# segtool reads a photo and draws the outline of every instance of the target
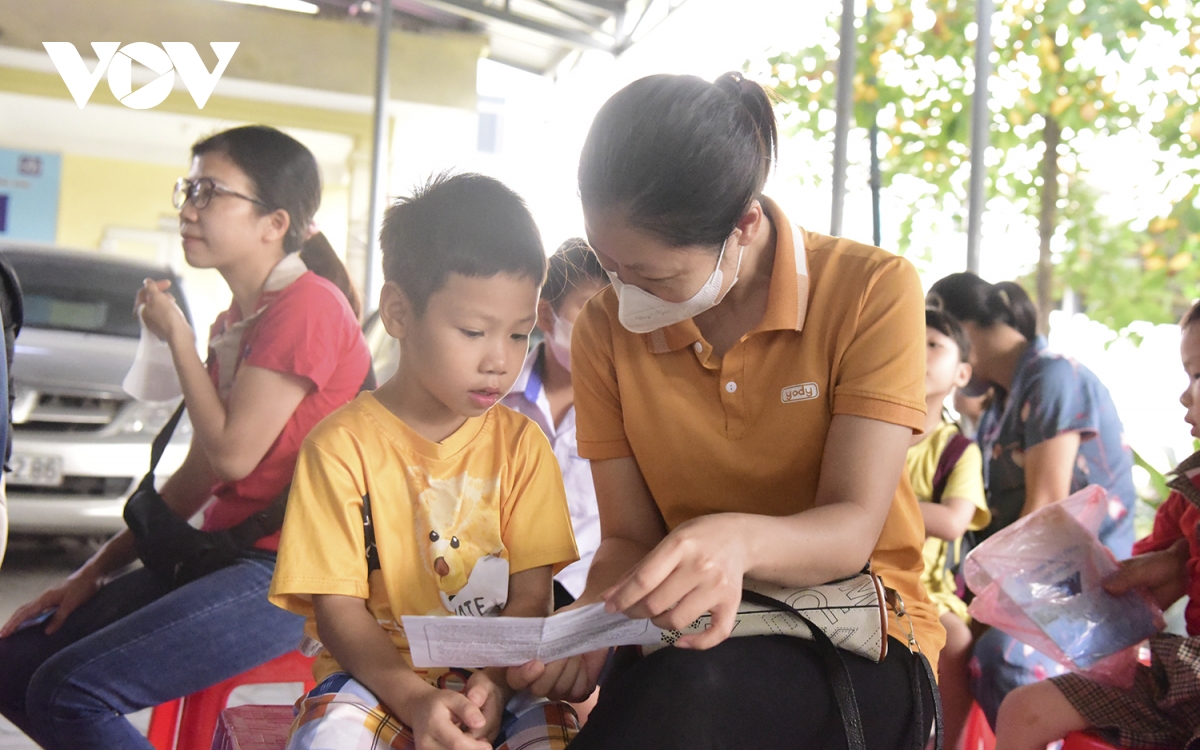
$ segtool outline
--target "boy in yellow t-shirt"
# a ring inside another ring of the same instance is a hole
[[[497,404],[520,374],[545,272],[545,258],[537,229],[522,199],[497,181],[475,174],[437,178],[388,210],[381,234],[385,283],[380,299],[380,315],[388,334],[399,340],[401,355],[397,373],[373,393],[365,393],[321,422],[303,442],[293,482],[269,599],[278,606],[307,616],[306,635],[322,644],[313,672],[319,685],[299,701],[287,748],[294,750],[354,748],[489,750],[494,747],[563,748],[578,729],[570,707],[512,694],[501,669],[413,669],[401,615],[544,616],[551,612],[552,575],[578,558],[560,472],[549,443],[534,421]]]
[[[926,309],[926,418],[924,434],[916,436],[907,453],[906,467],[914,493],[919,501],[927,536],[923,552],[925,566],[922,581],[937,607],[947,638],[938,662],[939,686],[943,704],[946,747],[955,748],[972,704],[967,669],[973,639],[967,626],[967,607],[957,595],[953,577],[947,569],[947,557],[956,563],[963,533],[984,528],[990,521],[982,477],[982,457],[978,446],[960,433],[956,425],[943,420],[943,406],[950,393],[970,382],[969,341],[958,322],[942,310]]]

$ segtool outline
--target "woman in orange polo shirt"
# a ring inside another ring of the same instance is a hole
[[[918,277],[909,262],[878,249],[801,230],[761,193],[778,144],[775,119],[765,90],[737,74],[726,74],[711,84],[695,77],[660,75],[638,80],[612,97],[598,113],[582,152],[579,183],[589,241],[614,284],[591,300],[576,323],[572,351],[580,455],[591,459],[603,536],[579,604],[606,601],[608,608],[676,630],[711,611],[714,627],[628,665],[606,680],[598,705],[572,748],[830,748],[847,746],[830,680],[812,642],[786,636],[729,638],[745,577],[792,586],[818,584],[856,574],[867,564],[904,598],[908,616],[890,616],[888,656],[878,663],[844,652],[869,748],[923,747],[932,719],[932,693],[915,651],[935,662],[945,635],[919,581],[924,530],[916,500],[902,476],[907,445],[924,420],[924,305]],[[513,685],[577,701],[589,695],[607,656],[599,653],[544,665],[533,661],[509,673]]]

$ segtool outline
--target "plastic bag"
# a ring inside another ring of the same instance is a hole
[[[138,400],[160,402],[171,401],[183,395],[169,346],[166,342],[148,330],[142,321],[140,337],[133,364],[121,384],[125,391]],[[142,306],[137,308],[138,320],[142,320]]]
[[[1100,486],[1092,485],[1060,502],[1043,508],[998,532],[973,550],[963,564],[967,585],[977,594],[968,611],[975,619],[996,627],[1071,669],[1107,683],[1128,687],[1132,682],[1137,662],[1137,645],[1165,627],[1161,610],[1147,597],[1134,591],[1117,598],[1105,592],[1101,583],[1119,567],[1114,557],[1099,541],[1096,534],[1108,510],[1108,496]]]

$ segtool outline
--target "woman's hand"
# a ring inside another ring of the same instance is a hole
[[[60,629],[68,615],[80,606],[92,598],[102,585],[102,577],[91,572],[86,568],[82,568],[67,579],[64,583],[45,592],[39,597],[16,610],[0,631],[0,638],[7,637],[18,631],[21,624],[53,610],[53,615],[49,618],[44,629],[45,635],[50,635]]]
[[[168,280],[157,280],[146,278],[142,289],[138,292],[136,306],[141,308],[141,317],[148,330],[169,344],[185,343],[191,345],[194,339],[194,333],[172,295],[166,292],[172,283]]]
[[[536,696],[576,703],[587,699],[594,691],[610,652],[609,648],[547,663],[532,661],[509,669],[507,679],[510,687],[518,691],[527,689]]]
[[[682,637],[675,645],[682,648],[706,649],[717,645],[730,635],[742,594],[743,577],[747,568],[748,551],[740,532],[737,514],[717,514],[693,519],[678,526],[620,581],[603,594],[607,611],[624,613],[633,618],[649,618],[660,628],[681,630],[706,613],[712,613],[712,624],[705,632]]]
[[[1187,539],[1179,539],[1168,549],[1135,556],[1120,563],[1120,569],[1105,581],[1104,586],[1111,595],[1120,596],[1134,589],[1145,589],[1163,610],[1167,608],[1187,593],[1189,579],[1187,565],[1189,551]]]

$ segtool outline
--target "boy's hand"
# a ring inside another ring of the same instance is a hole
[[[416,750],[491,750],[491,743],[477,738],[477,734],[489,723],[480,708],[466,696],[451,690],[435,688],[416,697],[406,712],[410,718],[407,722],[412,728]]]
[[[1179,539],[1168,549],[1134,556],[1120,563],[1120,568],[1104,582],[1105,589],[1114,596],[1120,596],[1136,588],[1144,589],[1164,610],[1187,593],[1189,577],[1187,567],[1189,551],[1186,539]]]
[[[503,711],[513,692],[505,683],[502,669],[498,678],[491,670],[478,670],[468,680],[465,695],[471,702],[479,708],[486,721],[482,727],[467,732],[473,737],[493,742],[500,731]]]

